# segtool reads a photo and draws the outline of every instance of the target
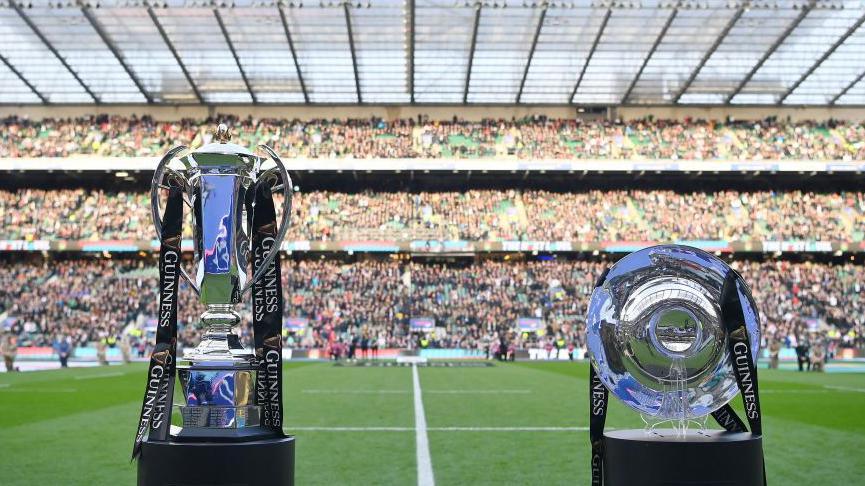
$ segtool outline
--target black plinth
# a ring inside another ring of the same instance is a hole
[[[689,431],[685,437],[676,437],[675,432],[668,429],[657,430],[653,433],[647,433],[643,429],[610,431],[605,433],[604,486],[685,486],[700,485],[723,486],[763,486],[763,462],[761,437],[746,433],[732,433],[716,430],[697,432]]]
[[[138,486],[146,486],[293,486],[294,482],[294,436],[246,442],[144,442],[138,464]]]

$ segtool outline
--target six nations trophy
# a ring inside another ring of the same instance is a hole
[[[592,484],[625,485],[765,485],[762,446],[762,428],[755,363],[760,341],[759,317],[750,291],[740,275],[719,259],[699,249],[677,245],[650,247],[624,257],[598,279],[587,313],[587,341],[592,364],[590,368],[590,423]],[[618,430],[603,432],[609,391],[626,405],[640,413],[646,426],[643,430]],[[748,428],[728,403],[741,391]],[[707,415],[711,415],[725,431],[706,429]]]
[[[269,157],[261,157],[231,142],[227,126],[219,125],[214,142],[176,159],[187,147],[175,147],[162,158],[154,174],[151,195],[153,218],[160,241],[160,291],[157,336],[148,371],[147,385],[133,451],[133,459],[138,458],[138,485],[200,485],[293,484],[294,439],[282,432],[282,345],[281,338],[283,302],[279,250],[289,223],[292,184],[284,165],[272,148],[260,146]],[[200,321],[205,334],[197,347],[177,358],[177,306],[180,278],[185,279],[206,307]],[[244,348],[233,330],[242,320],[234,307],[252,290],[252,318],[255,353]],[[192,209],[195,270],[190,277],[181,263],[181,240],[184,205]],[[178,377],[185,403],[179,407],[183,427],[171,426],[175,379]],[[282,192],[281,221],[278,227],[272,192]]]

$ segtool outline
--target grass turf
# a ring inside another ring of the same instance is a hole
[[[587,364],[530,362],[479,368],[419,368],[419,373],[427,421],[431,457],[436,484],[588,484],[588,431],[525,431],[467,430],[473,428],[518,427],[587,427]],[[98,484],[117,485],[134,484],[135,466],[128,461],[144,385],[145,365],[132,365],[0,375],[0,485]],[[337,367],[327,363],[293,363],[285,365],[285,430],[296,435],[297,484],[412,484],[416,482],[414,417],[411,367]],[[817,374],[761,370],[760,381],[764,420],[767,472],[770,484],[852,485],[865,483],[865,419],[865,374]],[[643,426],[638,416],[612,400],[607,427],[628,428]],[[355,427],[353,431],[325,430],[337,427]]]

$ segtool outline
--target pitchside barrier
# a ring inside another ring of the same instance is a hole
[[[560,241],[526,240],[475,241],[457,240],[357,240],[323,241],[294,240],[282,242],[281,250],[285,252],[361,252],[384,253],[408,252],[417,254],[505,252],[579,252],[628,253],[659,244],[673,243],[695,247],[713,253],[757,252],[762,253],[828,253],[865,252],[865,241],[759,240],[743,240],[739,241],[717,240],[637,241]],[[159,252],[159,240],[53,240],[0,240],[0,251],[40,252],[45,251],[86,252]],[[193,248],[192,239],[182,241],[181,250],[191,252]]]
[[[378,350],[376,358],[370,349],[367,353],[366,359],[394,360],[402,356],[413,356],[433,360],[486,360],[486,354],[483,350],[454,348],[418,349],[412,350],[392,348]],[[544,348],[517,349],[516,360],[551,360],[568,361],[570,357],[567,349],[554,350],[548,351]],[[50,361],[59,359],[51,347],[27,347],[18,347],[17,361]],[[328,360],[331,356],[323,349],[299,349],[283,348],[283,360]],[[70,360],[77,361],[97,361],[97,351],[94,346],[76,347]],[[835,360],[839,361],[865,358],[861,350],[850,348],[841,348],[836,352]],[[781,348],[779,356],[780,361],[796,361],[796,354],[794,348]],[[107,359],[111,362],[123,361],[120,349],[116,347],[106,349]],[[585,348],[574,348],[573,360],[585,360]],[[760,349],[761,362],[769,357],[769,349]],[[146,358],[138,358],[137,350],[132,349],[131,355],[134,361],[144,361]],[[359,348],[355,359],[364,359]]]

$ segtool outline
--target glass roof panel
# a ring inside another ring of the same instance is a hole
[[[0,92],[0,103],[39,103],[42,101],[21,80],[13,71],[9,69],[5,63],[0,62],[0,84],[3,88]]]
[[[865,25],[862,25],[819,66],[791,94],[784,102],[788,104],[828,104],[865,70]]]
[[[800,13],[797,9],[776,9],[752,8],[747,10],[733,27],[714,53],[708,60],[686,93],[680,99],[680,103],[723,103],[735,90],[741,82]]]
[[[768,103],[779,102],[781,98],[801,77],[850,27],[857,19],[862,12],[845,9],[813,9],[808,14],[779,47],[767,60],[744,87],[739,95],[732,99],[732,103]]]
[[[598,103],[619,103],[636,74],[671,13],[672,9],[614,9],[596,50],[586,69],[584,77],[572,102],[583,104]]]
[[[837,100],[836,104],[841,105],[861,105],[865,106],[865,78],[861,79],[855,84],[842,96]]]
[[[154,100],[174,103],[181,102],[197,102],[195,95],[175,59],[146,10],[141,8],[117,8],[105,9],[99,8],[92,11],[112,41],[123,54],[124,59],[144,86],[146,91],[153,96]]]
[[[304,80],[311,102],[358,102],[352,60],[348,38],[346,20],[344,10],[340,5],[331,7],[317,8],[291,8],[286,10],[286,14]]]
[[[12,8],[0,8],[0,52],[32,84],[51,102],[60,103],[90,103],[92,99],[68,71]]]
[[[171,8],[154,10],[158,18],[206,102],[249,103],[252,99],[243,82],[240,72],[221,31],[213,10],[198,8]]]
[[[833,104],[859,104],[863,96],[861,78],[865,73],[865,25],[851,31],[865,14],[865,4],[860,0],[817,1],[805,16],[802,9],[810,0],[752,2],[719,44],[718,39],[742,3],[728,0],[611,2],[594,0],[543,3],[525,0],[483,0],[483,7],[471,0],[415,0],[413,77],[409,0],[359,0],[348,5],[348,19],[342,2],[291,0],[283,2],[287,24],[297,52],[297,68],[275,0],[236,0],[218,9],[252,90],[260,102],[304,103],[301,79],[305,82],[311,103],[354,103],[359,101],[350,44],[354,40],[359,89],[365,103],[409,103],[413,78],[416,103],[476,103],[545,103],[618,104],[629,91],[628,103],[671,104],[690,77],[696,76],[678,103],[724,103],[741,87],[732,102],[740,104]],[[54,0],[29,0],[24,11],[75,71],[70,73],[13,8],[0,7],[0,53],[53,103],[90,103],[89,86],[104,103],[143,103],[145,98],[75,2],[57,4]],[[155,12],[207,103],[250,103],[252,99],[210,3],[196,0],[165,0]],[[133,0],[85,0],[85,4],[134,74],[157,103],[196,103],[195,92],[143,5]],[[39,99],[7,68],[5,91],[22,94],[14,102]],[[654,52],[649,53],[677,3],[680,7]],[[611,4],[612,12],[591,59],[589,53]],[[546,12],[533,55],[529,57],[543,8]],[[717,42],[719,46],[695,75],[695,68]],[[479,25],[474,55],[470,56],[475,19]],[[582,71],[586,72],[573,99],[569,98]],[[831,47],[849,32],[853,34],[833,52]],[[78,74],[87,86],[83,88],[74,75]],[[524,74],[526,83],[517,101]]]
[[[410,102],[408,47],[409,38],[407,25],[408,15],[404,0],[372,0],[367,8],[351,8],[350,12],[363,102],[386,102],[405,103]]]
[[[603,21],[606,9],[572,9],[550,8],[547,12],[545,21],[528,73],[521,101],[525,103],[568,103],[577,79]]]
[[[638,81],[631,92],[628,102],[635,103],[665,103],[672,102],[718,37],[736,13],[735,9],[722,8],[713,10],[705,9],[680,9],[661,42],[647,63]]]
[[[415,98],[417,102],[436,102],[459,103],[463,101],[467,68],[476,9],[455,4],[450,0],[415,0],[416,15],[415,24]]]
[[[103,103],[142,103],[146,100],[134,83],[85,17],[81,10],[73,8],[34,8],[23,10],[42,33]]]
[[[232,9],[220,9],[224,24],[257,100],[261,102],[280,103],[303,103],[304,98],[297,72],[279,12],[276,8],[234,8]]]
[[[534,8],[513,7],[504,9],[496,8],[482,8],[469,87],[468,101],[475,103],[515,103],[520,83],[522,79],[528,56],[540,16],[540,9]]]

